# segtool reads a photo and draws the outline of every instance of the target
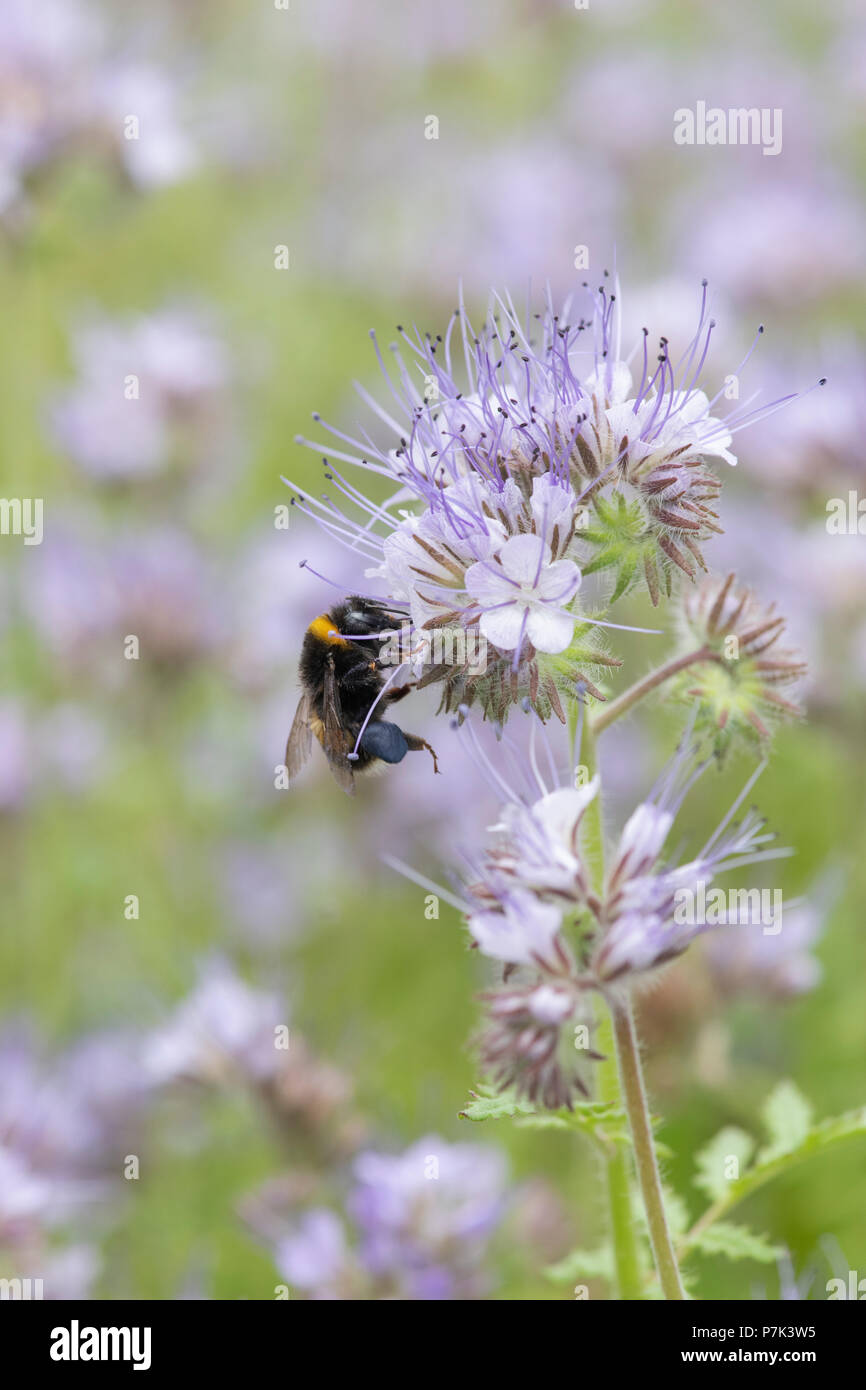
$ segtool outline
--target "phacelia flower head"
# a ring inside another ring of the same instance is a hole
[[[429,632],[448,625],[479,634],[489,647],[485,673],[470,672],[466,664],[431,663],[424,680],[442,682],[445,708],[478,703],[486,716],[502,719],[512,705],[528,696],[542,718],[561,711],[559,693],[580,681],[597,698],[601,693],[590,679],[614,662],[601,645],[591,600],[584,595],[583,577],[603,570],[612,573],[615,597],[644,582],[655,602],[677,570],[692,579],[704,565],[701,546],[719,528],[713,506],[720,484],[708,465],[715,459],[733,465],[732,435],[761,411],[742,411],[722,420],[698,383],[713,327],[704,290],[696,334],[681,358],[672,362],[665,338],[651,356],[646,332],[630,353],[622,350],[618,294],[606,281],[595,293],[586,288],[582,314],[569,300],[559,313],[551,303],[524,323],[509,297],[495,297],[486,322],[476,332],[461,304],[441,337],[398,329],[404,352],[395,347],[396,376],[386,375],[392,400],[386,408],[361,392],[393,440],[381,447],[366,433],[358,440],[331,428],[339,444],[325,459],[326,475],[343,500],[301,492],[298,504],[367,562],[367,575],[385,587],[388,603],[405,605],[415,629]],[[343,470],[344,463],[383,478],[390,492],[384,503],[371,500]]]
[[[680,609],[683,648],[705,647],[711,658],[680,673],[676,688],[681,697],[697,705],[696,728],[710,732],[717,753],[724,753],[733,738],[739,734],[761,743],[768,741],[773,723],[802,714],[799,705],[781,695],[779,689],[804,677],[807,666],[798,652],[781,644],[786,622],[772,604],[764,605],[751,589],[736,585],[734,573],[723,579],[709,576],[695,589],[684,593]]]
[[[677,955],[718,919],[703,910],[708,886],[723,872],[779,856],[763,821],[753,809],[735,819],[758,774],[754,774],[720,826],[697,853],[687,860],[671,859],[665,852],[681,805],[707,764],[696,762],[693,742],[684,743],[649,796],[634,809],[609,853],[603,882],[595,882],[586,818],[599,792],[598,778],[577,786],[559,772],[550,748],[547,777],[542,777],[534,740],[525,764],[516,758],[516,792],[506,782],[501,763],[487,769],[507,799],[481,853],[468,857],[461,903],[474,944],[485,955],[505,965],[503,987],[483,996],[488,1016],[479,1051],[489,1078],[551,1108],[570,1104],[576,1092],[585,1091],[582,1064],[595,1056],[588,1041],[591,1028],[588,994],[593,991],[609,994],[636,988]],[[469,721],[463,727],[472,757],[483,758]],[[759,921],[743,920],[737,930],[761,932]]]

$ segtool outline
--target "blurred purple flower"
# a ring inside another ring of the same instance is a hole
[[[28,0],[6,0],[0,11],[0,217],[13,213],[31,175],[71,146],[85,130],[91,106],[90,72],[102,42],[102,23],[92,10],[75,0],[48,0],[36,7]]]
[[[39,719],[40,776],[52,786],[57,783],[73,794],[85,792],[99,780],[106,768],[107,737],[104,722],[94,711],[72,701],[66,701],[47,710]]]
[[[199,983],[166,1024],[156,1029],[144,1050],[143,1065],[147,1076],[158,1083],[187,1079],[211,1083],[242,1077],[260,1083],[272,1078],[278,1070],[283,1053],[278,1050],[275,1029],[287,1026],[286,1007],[277,995],[256,990],[242,980],[225,960],[213,960],[201,971]]]
[[[177,183],[195,172],[199,163],[199,153],[181,111],[182,82],[153,65],[143,61],[108,65],[100,72],[93,96],[93,125],[108,137],[132,182],[145,191]],[[137,122],[135,127],[127,125],[131,117]]]
[[[784,1000],[808,992],[820,982],[822,971],[820,963],[811,953],[823,933],[836,890],[832,876],[827,876],[811,889],[803,901],[793,903],[786,907],[779,931],[775,934],[743,929],[735,924],[707,934],[706,959],[714,979],[723,993],[754,995],[775,1000]]]
[[[825,341],[818,349],[822,369],[827,375],[826,386],[795,401],[771,423],[759,422],[743,443],[744,466],[762,482],[790,498],[794,490],[823,504],[830,495],[862,476],[862,442],[866,434],[866,405],[862,386],[866,376],[866,356],[861,345],[853,340]],[[795,379],[797,370],[789,367],[776,378]]]
[[[350,1258],[345,1231],[339,1218],[330,1210],[318,1207],[307,1212],[300,1218],[294,1231],[280,1240],[274,1251],[274,1261],[280,1273],[290,1284],[319,1299],[339,1297],[341,1282],[345,1280]]]
[[[117,596],[112,580],[103,537],[88,524],[73,519],[58,527],[53,527],[28,562],[22,593],[25,614],[32,621],[37,633],[58,658],[75,666],[90,666],[94,647],[118,620]]]
[[[431,1134],[398,1155],[366,1150],[353,1163],[354,1180],[345,1203],[345,1215],[319,1205],[296,1217],[291,1208],[304,1194],[288,1195],[289,1209],[273,1211],[267,1193],[248,1206],[247,1219],[258,1235],[271,1247],[278,1270],[290,1283],[314,1299],[433,1300],[469,1299],[482,1296],[486,1288],[483,1265],[488,1243],[506,1208],[505,1161],[498,1151],[473,1145],[451,1144]]]
[[[189,310],[168,309],[125,324],[96,319],[78,330],[73,343],[79,383],[58,398],[52,409],[53,430],[61,446],[87,474],[99,480],[131,479],[148,476],[165,468],[171,460],[176,428],[184,423],[193,425],[203,445],[207,439],[208,414],[219,413],[221,397],[230,378],[226,348],[201,316]]]
[[[502,1156],[497,1151],[472,1145],[450,1145],[434,1134],[418,1141],[398,1157],[369,1151],[359,1156],[354,1165],[356,1184],[347,1204],[360,1232],[360,1259],[376,1279],[393,1280],[405,1297],[424,1300],[466,1298],[480,1292],[478,1277],[486,1244],[503,1213],[505,1171]]]
[[[131,532],[115,541],[111,548],[112,580],[115,586],[117,612],[123,635],[134,634],[139,638],[141,658],[172,669],[211,650],[222,637],[224,626],[221,597],[213,566],[189,535],[169,525],[156,529]]]
[[[0,811],[18,811],[27,800],[33,778],[33,764],[36,751],[32,730],[21,703],[17,700],[7,697],[0,701]]]
[[[366,67],[389,67],[395,60],[404,66],[419,67],[437,61],[455,60],[476,51],[488,42],[491,34],[501,22],[500,6],[489,0],[476,0],[470,8],[456,0],[441,0],[435,9],[395,10],[386,25],[373,27],[366,15],[348,0],[318,0],[299,9],[300,43],[319,49],[330,59],[357,61],[362,54]],[[292,30],[293,47],[297,45],[298,35]]]
[[[825,181],[799,182],[759,184],[738,189],[708,205],[702,200],[700,217],[688,216],[687,206],[678,207],[677,222],[688,227],[688,235],[683,244],[684,263],[692,267],[711,265],[719,284],[734,300],[750,303],[771,300],[785,307],[808,298],[817,300],[861,279],[866,265],[866,221],[857,200],[846,190]]]
[[[7,1029],[0,1037],[0,1135],[40,1173],[50,1177],[115,1175],[130,1131],[150,1093],[149,1083],[141,1071],[139,1039],[133,1035],[119,1032],[97,1033],[83,1038],[66,1051],[47,1058],[38,1050],[31,1031],[19,1027]]]

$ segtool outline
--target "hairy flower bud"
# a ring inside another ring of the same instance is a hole
[[[723,753],[737,734],[762,743],[769,740],[773,723],[787,717],[798,717],[802,711],[797,704],[781,695],[778,688],[799,680],[808,668],[798,652],[780,644],[786,623],[773,604],[764,605],[749,588],[737,586],[733,573],[724,578],[710,577],[683,596],[681,614],[684,644],[704,646],[712,658],[681,673],[674,688],[681,698],[698,704],[697,729],[709,731],[717,753]]]

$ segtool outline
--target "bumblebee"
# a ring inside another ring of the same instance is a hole
[[[322,746],[335,779],[350,796],[355,793],[355,774],[379,763],[399,763],[409,751],[428,750],[433,757],[435,773],[439,771],[436,754],[430,744],[382,718],[387,707],[405,697],[415,686],[409,683],[386,689],[380,657],[382,647],[402,619],[381,603],[352,594],[341,603],[314,619],[305,633],[300,660],[300,678],[303,691],[288,739],[284,761],[290,779],[296,776],[310,756],[313,735]]]

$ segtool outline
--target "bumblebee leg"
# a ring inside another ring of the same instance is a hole
[[[415,683],[408,683],[394,688],[388,691],[384,699],[389,704],[393,703],[402,699],[413,691],[416,687]]]
[[[434,763],[434,772],[439,773],[438,761],[436,753],[430,744],[422,738],[408,733],[403,732],[409,751],[415,751],[426,750],[430,752]]]

